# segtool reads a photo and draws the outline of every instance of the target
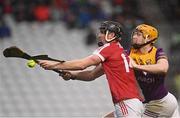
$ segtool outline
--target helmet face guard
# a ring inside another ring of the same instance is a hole
[[[134,32],[138,32],[138,31],[142,33],[144,38],[144,39],[148,39],[147,38],[151,40],[143,44],[133,44],[132,46],[136,49],[138,49],[148,44],[155,43],[155,41],[156,41],[158,37],[158,33],[157,29],[149,25],[143,24],[139,25],[138,25],[132,33],[131,37],[132,39],[132,37],[134,33]]]
[[[151,40],[143,44],[132,44],[133,48],[136,49],[140,49],[142,47],[147,46],[145,45],[153,43],[156,39],[152,40]]]
[[[106,22],[102,22],[100,28],[99,29],[101,33],[106,34],[106,40],[107,42],[111,42],[112,40],[117,39],[121,37],[123,33],[121,24],[117,22],[111,21],[104,21]],[[112,32],[115,33],[115,37],[111,39],[107,39],[107,36],[109,32],[112,33]]]

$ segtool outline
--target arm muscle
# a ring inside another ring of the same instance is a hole
[[[167,73],[169,67],[168,60],[166,59],[161,58],[163,59],[159,59],[156,64],[148,65],[137,65],[133,68],[135,69],[144,71],[152,73],[156,73],[154,74],[159,73]]]

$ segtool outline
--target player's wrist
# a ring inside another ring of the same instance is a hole
[[[71,75],[70,79],[73,80],[77,80],[77,77],[75,75]]]
[[[134,67],[134,69],[139,70],[141,66],[142,65],[135,64]]]
[[[57,70],[61,70],[60,66],[61,62],[55,62],[54,66],[53,64],[53,69]]]

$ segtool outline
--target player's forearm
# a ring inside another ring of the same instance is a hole
[[[90,66],[97,65],[101,63],[101,59],[97,56],[96,55],[92,55],[85,58],[76,60],[75,60],[63,62],[52,61],[44,60],[39,60],[39,65],[45,69],[50,70],[54,70],[52,69],[59,70],[82,70]]]
[[[91,81],[103,75],[104,73],[104,71],[101,64],[97,65],[93,70],[87,71],[76,72],[72,72],[72,76],[73,74],[75,78],[74,79],[85,81]]]
[[[63,62],[65,63],[60,63],[56,65],[55,65],[54,69],[65,70],[83,70],[90,66],[91,66],[95,65],[94,66],[99,64],[100,62],[101,64],[101,60],[98,56],[94,55],[90,55],[92,56],[89,56],[85,58],[76,60],[69,61]]]
[[[158,64],[153,64],[155,65],[137,65],[133,68],[139,70],[141,70],[147,72],[156,74],[161,73],[167,73],[168,69],[169,68],[167,68],[162,65]]]
[[[72,61],[67,61],[63,63],[60,63],[56,65],[53,67],[54,69],[63,70],[82,70],[88,67],[89,66],[91,66],[82,62],[84,61],[78,60],[74,60]]]
[[[74,78],[72,78],[76,80],[87,81],[91,81],[97,78],[95,76],[94,77],[91,71],[83,71],[81,72],[71,72]]]

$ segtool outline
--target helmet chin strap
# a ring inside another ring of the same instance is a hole
[[[143,44],[134,44],[132,45],[134,49],[139,49],[147,45],[148,44],[149,44],[156,40],[157,39],[153,39],[153,40],[146,42]],[[147,35],[145,39],[147,39],[148,36]]]
[[[132,48],[139,49],[147,45],[148,44],[149,44],[156,40],[157,39],[154,39],[152,40],[140,45],[141,44],[135,44],[131,45],[134,47]]]
[[[107,30],[105,35],[105,39],[108,43],[109,42],[115,39],[117,37],[114,37],[110,39],[108,39],[108,37],[109,31]]]

